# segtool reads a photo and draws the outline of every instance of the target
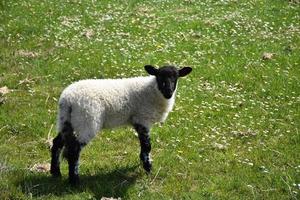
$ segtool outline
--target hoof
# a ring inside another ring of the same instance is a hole
[[[61,177],[61,173],[60,170],[55,169],[57,170],[51,169],[50,172],[52,176],[52,177],[57,178]]]
[[[152,168],[152,164],[149,162],[145,162],[144,164],[143,162],[143,167],[146,172],[149,173],[150,173]]]
[[[78,174],[77,176],[73,176],[69,177],[69,182],[71,186],[78,186],[80,182]]]

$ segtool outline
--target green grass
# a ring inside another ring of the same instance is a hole
[[[300,8],[299,2],[284,0],[190,0],[112,1],[72,0],[66,1],[0,0],[0,87],[7,86],[12,92],[0,96],[0,199],[100,199],[106,197],[129,199],[300,199],[300,193]],[[49,174],[29,171],[35,164],[51,162],[46,139],[56,136],[55,127],[58,98],[64,87],[76,80],[91,78],[113,78],[146,75],[143,66],[150,63],[159,66],[167,63],[193,67],[193,73],[188,77],[180,80],[176,105],[165,124],[153,126],[152,131],[154,170],[148,177],[138,163],[139,145],[131,127],[103,131],[82,152],[80,170],[82,181],[80,188],[71,188],[67,182],[67,162],[62,162],[63,176],[61,180],[52,179]],[[274,54],[271,59],[263,60],[262,56],[265,52]]]

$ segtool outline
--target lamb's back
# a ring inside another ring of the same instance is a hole
[[[73,108],[90,116],[95,120],[100,120],[104,128],[107,127],[107,128],[129,123],[129,117],[139,109],[139,105],[147,100],[148,96],[144,94],[140,94],[147,88],[147,84],[149,84],[153,81],[153,77],[135,77],[137,78],[119,79],[101,79],[83,80],[73,83],[64,90],[61,96],[60,101],[68,102]]]

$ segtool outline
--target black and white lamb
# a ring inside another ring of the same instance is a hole
[[[193,69],[189,67],[184,67],[179,70],[173,66],[164,66],[158,69],[150,65],[146,65],[145,70],[152,76],[142,77],[137,77],[122,79],[106,79],[82,80],[69,85],[62,93],[59,100],[58,127],[58,135],[54,138],[51,153],[51,174],[55,177],[61,176],[59,159],[62,148],[65,147],[65,156],[68,162],[69,168],[69,182],[72,184],[78,184],[79,180],[79,174],[78,170],[80,151],[102,128],[111,128],[126,125],[132,125],[137,132],[140,142],[141,149],[140,158],[146,171],[150,172],[152,167],[149,153],[151,149],[150,136],[150,127],[156,122],[164,122],[174,105],[178,78],[188,75]]]

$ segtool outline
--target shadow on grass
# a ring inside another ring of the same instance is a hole
[[[22,187],[22,191],[27,195],[35,197],[48,196],[55,196],[74,195],[82,193],[86,193],[80,195],[92,195],[97,198],[101,199],[101,197],[122,197],[126,196],[128,189],[134,184],[136,180],[141,174],[136,169],[139,165],[129,166],[116,169],[112,171],[99,170],[97,174],[93,175],[84,175],[84,174],[80,176],[80,184],[78,187],[74,187],[70,186],[68,182],[67,177],[63,176],[63,178],[54,178],[49,175],[44,175],[32,174],[26,178],[17,184]]]

